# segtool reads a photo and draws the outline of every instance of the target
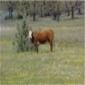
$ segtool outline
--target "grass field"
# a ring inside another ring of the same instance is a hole
[[[28,22],[31,27],[32,25],[33,30],[38,30],[43,28],[44,30],[44,27],[52,27],[55,33],[55,41],[56,41],[55,45],[54,52],[51,53],[49,49],[49,45],[48,44],[42,45],[39,47],[39,51],[38,55],[37,53],[33,51],[18,53],[15,52],[16,48],[13,46],[14,36],[16,29],[16,23],[21,21],[3,21],[0,25],[0,81],[1,85],[41,85],[54,85],[52,84],[58,85],[56,84],[62,85],[60,84],[67,85],[71,84],[78,85],[78,84],[83,85],[84,83],[84,23],[83,18],[80,18],[72,20],[70,19],[62,20],[59,22],[51,20],[51,18],[42,18],[44,19],[40,19],[36,22],[32,22],[30,18]]]

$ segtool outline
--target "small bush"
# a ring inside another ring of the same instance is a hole
[[[18,24],[17,28],[16,39],[16,43],[17,51],[19,52],[24,51],[28,51],[29,47],[28,44],[29,46],[28,41],[28,37],[27,39],[28,33],[28,27],[25,20],[24,20],[21,25]]]

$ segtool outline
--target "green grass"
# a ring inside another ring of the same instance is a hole
[[[13,28],[9,28],[12,30],[5,31],[7,30],[3,30],[1,34],[0,45],[0,69],[0,83],[3,85],[32,85],[47,85],[60,84],[67,85],[72,84],[79,85],[77,84],[83,85],[84,79],[84,26],[83,19],[78,19],[62,21],[58,23],[57,21],[53,21],[48,18],[46,19],[42,19],[41,21],[33,22],[28,22],[33,29],[34,27],[34,30],[41,29],[45,27],[51,27],[54,29],[55,33],[55,38],[56,42],[55,45],[54,52],[51,53],[48,44],[42,45],[39,47],[39,51],[38,55],[35,51],[24,52],[20,53],[16,53],[16,49],[13,45],[14,37],[15,32]],[[17,25],[12,25],[15,26]]]

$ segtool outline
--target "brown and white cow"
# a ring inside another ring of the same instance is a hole
[[[39,44],[46,44],[44,43],[48,42],[50,46],[50,50],[53,51],[53,47],[54,39],[54,31],[51,29],[46,29],[48,30],[39,31],[35,31],[29,30],[28,37],[34,45],[36,49],[37,53],[38,52],[38,48]]]

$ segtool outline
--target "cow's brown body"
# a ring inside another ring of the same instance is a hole
[[[37,51],[38,53],[38,48],[39,44],[46,44],[44,43],[48,42],[50,46],[50,50],[53,51],[53,45],[54,37],[54,33],[52,29],[47,29],[49,30],[40,31],[32,32],[32,39],[31,40],[34,45],[35,45]]]

